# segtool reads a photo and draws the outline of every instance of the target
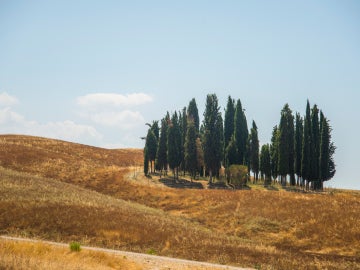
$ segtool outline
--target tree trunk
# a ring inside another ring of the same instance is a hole
[[[209,183],[212,183],[212,171],[210,168],[209,173]]]

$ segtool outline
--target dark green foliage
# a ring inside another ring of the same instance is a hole
[[[259,169],[259,143],[257,127],[255,121],[252,122],[252,127],[250,132],[249,141],[250,168],[253,172],[255,177],[255,181],[259,180],[258,179]]]
[[[270,185],[271,183],[271,165],[270,148],[269,144],[266,144],[262,146],[260,156],[260,166],[261,174],[264,175],[265,179],[264,184],[266,185]]]
[[[185,143],[185,166],[186,170],[190,173],[191,178],[195,177],[198,166],[197,165],[197,152],[196,143],[197,135],[195,126],[193,120],[189,120],[188,125]]]
[[[196,147],[197,165],[197,170],[200,174],[202,173],[202,169],[204,165],[204,154],[201,140],[198,136],[197,138],[196,141]]]
[[[322,182],[325,181],[329,180],[334,176],[336,171],[335,169],[335,165],[333,157],[336,148],[332,142],[331,141],[331,128],[328,121],[323,115],[321,112],[322,125],[321,123],[321,132],[320,155],[320,174],[319,178],[321,182],[321,184],[320,188],[322,189]]]
[[[150,162],[150,171],[152,174],[153,170],[153,162],[155,161],[157,149],[158,146],[157,145],[158,143],[155,135],[152,129],[150,128],[148,131],[148,133],[146,139],[146,146],[148,158]]]
[[[163,119],[161,121],[161,125],[159,141],[157,152],[156,161],[157,159],[157,166],[161,171],[163,170],[167,170],[167,134],[168,124],[170,120],[168,115]]]
[[[236,105],[234,120],[234,130],[235,140],[237,144],[238,154],[238,158],[237,163],[240,164],[247,165],[248,161],[247,156],[247,144],[249,135],[246,118],[243,110],[242,107],[240,99],[238,99]]]
[[[199,133],[199,126],[200,124],[199,119],[199,115],[197,106],[195,98],[193,98],[189,103],[187,111],[187,115],[189,119],[193,119],[196,132]]]
[[[218,100],[216,94],[208,94],[207,96],[203,124],[203,139],[204,157],[204,161],[210,177],[209,181],[211,182],[213,173],[217,174],[220,167],[221,163],[223,148],[223,128],[222,119],[219,106],[218,105]]]
[[[278,156],[279,134],[279,130],[277,126],[274,126],[272,134],[270,149],[271,163],[271,173],[274,180],[278,177]]]
[[[300,184],[299,181],[299,177],[300,179],[302,175],[301,172],[301,167],[302,153],[303,133],[303,120],[299,113],[296,113],[296,117],[295,124],[296,122],[295,129],[295,142],[294,140],[295,146],[295,154],[294,171],[297,175],[298,179],[298,185]]]
[[[304,123],[303,137],[302,150],[301,172],[301,173],[303,180],[309,180],[311,176],[310,174],[311,154],[311,138],[312,140],[311,131],[311,125],[310,106],[309,101],[307,101],[306,112]]]
[[[149,160],[147,148],[145,146],[144,151],[144,172],[145,176],[147,176],[149,172]]]
[[[234,135],[233,135],[225,150],[225,166],[228,167],[234,164],[238,161],[238,152]]]
[[[311,160],[310,167],[310,175],[308,180],[311,181],[315,182],[314,185],[315,185],[315,189],[319,189],[320,188],[319,183],[319,167],[320,145],[320,141],[319,120],[319,111],[317,107],[317,105],[314,105],[311,111],[311,139],[310,160]]]
[[[281,181],[283,185],[286,185],[286,177],[289,173],[290,177],[290,184],[295,186],[294,169],[294,120],[291,109],[288,104],[286,104],[281,112],[281,118],[279,128],[279,133],[278,156],[278,172],[281,177]]]
[[[188,121],[187,115],[187,111],[185,106],[182,111],[183,112],[179,112],[179,124],[181,135],[181,161],[180,166],[184,173],[185,175],[185,145],[187,129],[187,119]]]
[[[235,107],[235,100],[230,97],[232,96],[229,96],[225,112],[224,127],[224,145],[225,151],[228,146],[231,140],[234,133],[234,127]]]
[[[167,142],[167,154],[169,167],[173,170],[174,174],[174,177],[178,177],[178,167],[180,166],[181,160],[181,153],[182,149],[181,140],[181,133],[179,125],[177,113],[175,112],[172,117],[170,123],[168,127]]]

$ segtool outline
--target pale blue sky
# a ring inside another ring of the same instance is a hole
[[[360,149],[358,140],[360,128],[357,124],[360,113],[358,102],[360,98],[360,1],[354,1],[111,1],[0,1],[0,133],[21,133],[59,138],[104,147],[143,147],[143,142],[138,138],[146,133],[145,123],[162,117],[166,111],[179,110],[195,97],[202,115],[206,94],[216,92],[223,110],[229,93],[233,98],[240,98],[245,109],[249,127],[253,118],[258,125],[261,144],[269,142],[273,125],[278,123],[282,107],[287,101],[293,111],[304,113],[307,99],[319,106],[330,120],[333,130],[333,140],[338,148],[336,153],[337,173],[329,186],[360,189],[360,182],[357,174]]]

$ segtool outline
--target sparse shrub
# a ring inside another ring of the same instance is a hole
[[[79,252],[81,250],[81,246],[80,243],[76,242],[71,242],[70,245],[70,250],[73,252]]]
[[[150,255],[157,255],[157,253],[155,249],[151,248],[147,250],[146,253]]]
[[[230,167],[226,169],[227,179],[228,183],[231,184],[232,184],[237,187],[242,187],[246,185],[248,177],[248,169],[246,166],[242,165],[231,165]]]

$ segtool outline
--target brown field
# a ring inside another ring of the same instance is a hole
[[[17,235],[64,242],[79,241],[83,244],[142,252],[152,252],[162,255],[263,269],[360,269],[360,192],[334,190],[330,192],[311,194],[284,191],[279,186],[270,191],[258,186],[243,191],[171,189],[158,182],[159,177],[145,178],[142,173],[142,149],[109,150],[65,142],[34,137],[10,136],[0,136],[0,234]]]

